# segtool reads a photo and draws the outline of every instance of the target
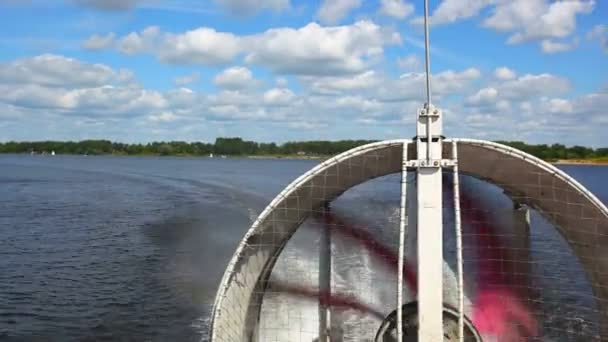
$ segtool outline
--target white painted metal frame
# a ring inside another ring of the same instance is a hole
[[[218,290],[212,318],[211,341],[249,341],[243,326],[256,323],[246,320],[246,308],[262,298],[252,295],[255,284],[266,280],[267,274],[263,271],[272,267],[273,260],[280,252],[283,245],[297,229],[307,212],[303,209],[290,212],[296,215],[278,231],[272,226],[274,214],[311,182],[323,176],[326,171],[339,166],[340,174],[347,175],[349,161],[367,155],[373,155],[381,151],[394,155],[391,165],[379,165],[377,169],[370,169],[360,174],[361,177],[327,189],[324,199],[330,200],[346,189],[371,178],[397,172],[403,169],[402,150],[407,140],[393,140],[380,142],[353,149],[320,164],[294,181],[279,194],[262,213],[243,239],[228,266]],[[515,200],[520,200],[538,210],[554,212],[550,196],[534,197],[534,189],[529,182],[524,182],[519,173],[495,173],[506,167],[519,169],[527,168],[541,179],[550,179],[554,185],[578,195],[572,207],[583,207],[587,215],[592,215],[597,221],[595,238],[608,236],[608,210],[605,205],[573,178],[555,167],[535,157],[510,147],[487,141],[468,139],[446,139],[444,143],[458,143],[459,172],[485,179],[498,185],[510,185],[511,194],[524,194]],[[573,245],[574,251],[581,261],[588,275],[592,280],[591,284],[601,309],[602,319],[601,336],[608,337],[608,278],[606,271],[608,267],[608,253],[594,240],[583,247]],[[579,235],[580,226],[566,216],[547,216],[561,232],[569,243],[580,242],[585,235]],[[258,243],[269,232],[277,239],[277,244],[265,245]],[[489,157],[497,163],[487,167],[477,161]],[[453,161],[440,160],[440,165],[454,164]],[[317,202],[309,203],[299,203],[304,206],[315,206]],[[531,198],[537,200],[533,202],[525,201]],[[422,164],[425,160],[416,163]]]
[[[408,148],[408,141],[403,144],[402,164],[401,175],[401,187],[400,210],[399,240],[398,263],[397,304],[397,341],[402,341],[403,337],[403,312],[401,308],[403,307],[403,274],[405,247],[405,231],[407,228],[407,190]]]
[[[420,164],[417,169],[417,216],[418,290],[418,341],[443,341],[443,243],[442,170],[441,164],[442,156],[442,119],[440,111],[428,103],[418,116],[417,129],[417,155]],[[424,155],[427,159],[421,159]]]
[[[319,342],[330,342],[331,314],[330,309],[327,303],[323,301],[323,297],[331,292],[331,231],[330,227],[324,226],[321,234],[319,244]]]
[[[463,257],[462,235],[460,201],[460,191],[458,165],[458,154],[456,141],[452,141],[452,158],[455,162],[453,166],[453,190],[454,212],[455,231],[456,241],[456,259],[457,273],[458,301],[458,337],[460,342],[464,342],[464,302]]]

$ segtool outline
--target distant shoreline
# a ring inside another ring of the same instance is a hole
[[[583,159],[563,159],[552,162],[552,164],[557,165],[586,165],[603,166],[607,166],[608,164],[608,160],[599,160],[591,159],[587,160]]]
[[[107,156],[118,157],[151,157],[174,158],[189,158],[212,159],[273,159],[280,160],[278,159],[291,160],[322,160],[331,158],[331,155],[216,155],[212,157],[206,155],[184,154],[169,154],[165,155],[161,154],[146,153],[138,154],[110,153],[88,154],[62,153],[57,153],[53,155],[49,153],[6,153],[0,152],[0,156],[5,155],[19,155],[26,156],[26,155],[47,157],[64,156],[72,156],[95,157]]]
[[[311,155],[251,155],[247,156],[232,156],[237,158],[239,158],[237,157],[252,159],[276,159],[299,160],[318,160],[331,158],[331,156]]]
[[[213,159],[236,159],[240,158],[244,159],[273,160],[314,160],[321,161],[329,159],[333,157],[333,155],[297,155],[293,154],[283,155],[228,155],[222,156],[222,155],[210,157],[205,155],[173,154],[169,155],[153,154],[131,154],[131,155],[119,153],[103,153],[101,154],[91,154],[87,155],[77,154],[57,154],[54,156],[91,156],[89,157],[102,156],[129,157],[165,157]],[[608,159],[561,159],[557,160],[544,160],[547,162],[554,165],[581,165],[604,166],[608,166]],[[50,154],[38,154],[38,153],[33,156],[43,156],[54,157]],[[28,153],[17,153],[14,155],[31,155]],[[5,155],[12,154],[14,153],[0,153],[0,155]]]
[[[332,140],[290,141],[278,144],[273,142],[259,142],[244,140],[239,137],[219,137],[212,143],[202,142],[166,141],[142,143],[123,143],[106,140],[58,141],[44,141],[0,142],[0,153],[41,153],[63,155],[71,154],[78,155],[115,155],[148,156],[201,157],[231,158],[309,160],[325,160],[333,156],[360,146],[375,142],[378,140]],[[608,147],[602,148],[592,148],[581,146],[574,146],[568,147],[562,144],[548,144],[533,145],[518,141],[496,141],[496,142],[522,151],[553,164],[600,165],[608,165]]]

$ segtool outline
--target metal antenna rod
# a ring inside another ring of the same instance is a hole
[[[429,26],[429,19],[428,0],[424,0],[424,14],[425,36],[425,53],[426,75],[426,92],[427,100],[426,104],[427,118],[426,132],[427,138],[427,144],[426,157],[428,163],[431,159],[431,153],[430,148],[432,140],[431,133],[431,128],[430,128],[432,119],[431,118],[431,84],[430,61],[430,49]]]

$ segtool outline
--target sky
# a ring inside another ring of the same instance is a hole
[[[421,0],[0,0],[0,141],[108,139],[128,143],[172,140],[213,142],[216,137],[237,136],[262,142],[299,140],[378,139],[408,138],[415,135],[415,115],[425,102],[423,8]],[[433,104],[443,111],[445,136],[608,147],[608,0],[431,0],[431,60]]]

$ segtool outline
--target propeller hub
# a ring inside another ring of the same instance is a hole
[[[418,302],[411,302],[402,306],[403,328],[403,338],[402,342],[418,342]],[[383,321],[376,335],[375,342],[397,342],[397,310],[393,310]],[[443,315],[443,321],[444,341],[459,341],[458,336],[458,312],[450,307],[444,304]],[[464,342],[482,342],[481,337],[469,319],[465,315],[464,320]]]

